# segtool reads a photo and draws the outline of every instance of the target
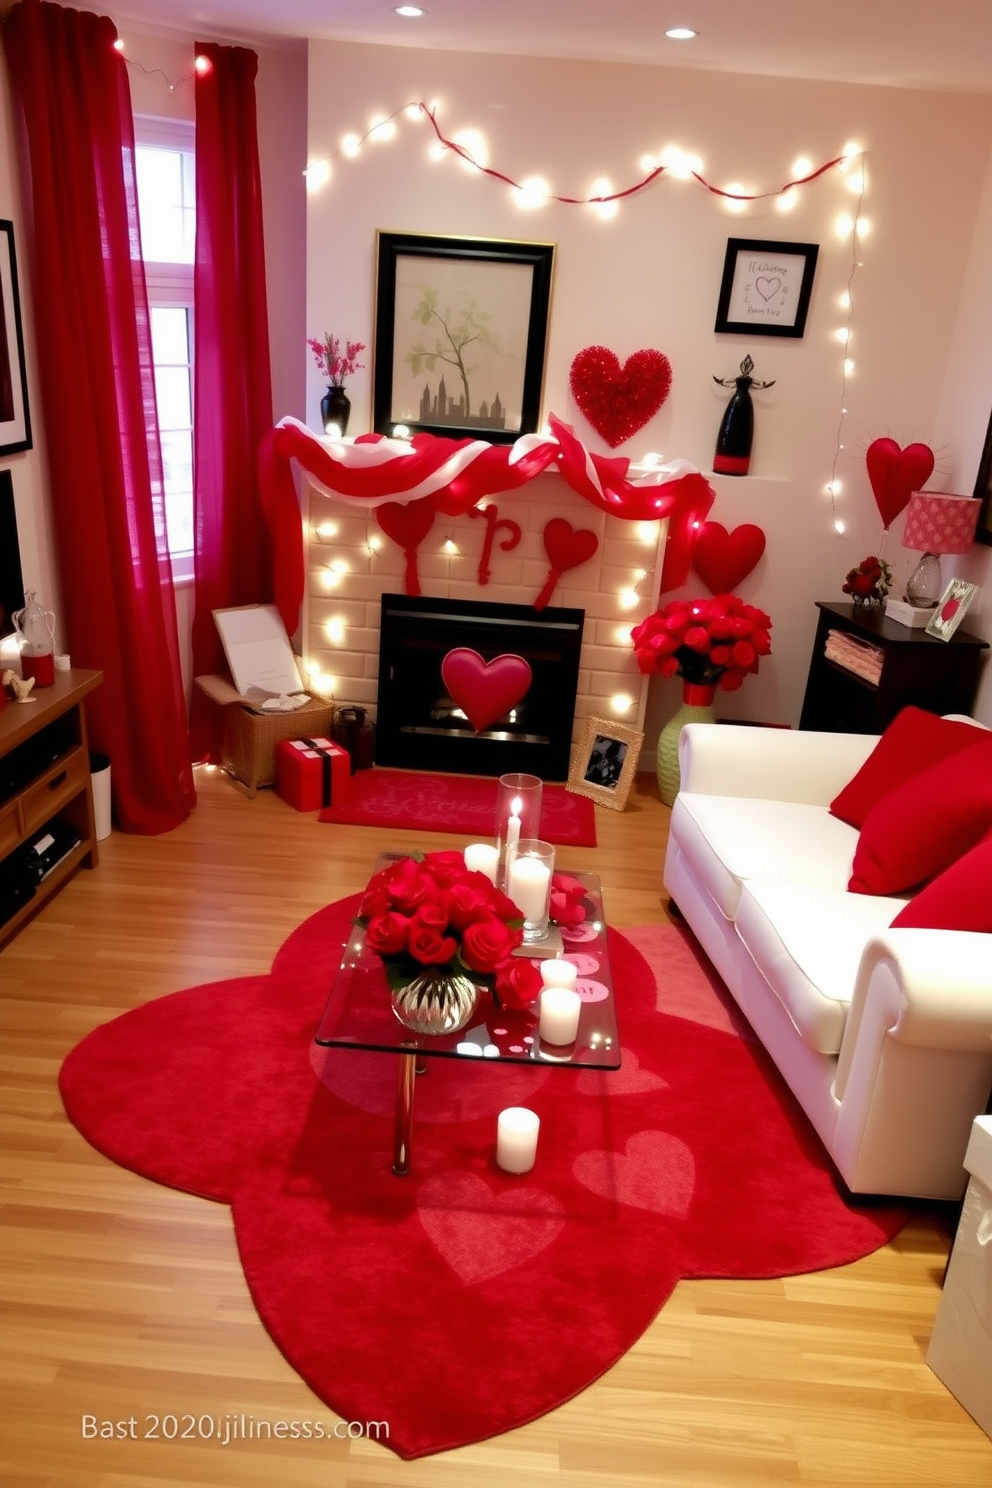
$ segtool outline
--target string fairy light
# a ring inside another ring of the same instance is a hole
[[[849,350],[853,332],[854,302],[854,281],[861,262],[859,256],[863,224],[861,214],[867,183],[867,154],[857,146],[849,144],[845,148],[841,169],[849,169],[851,160],[856,156],[861,159],[856,177],[849,178],[856,183],[856,200],[853,215],[850,219],[849,235],[851,246],[851,258],[845,290],[841,297],[841,306],[846,312],[846,323],[834,333],[845,349],[841,361],[841,379],[840,402],[834,451],[830,471],[830,478],[825,487],[829,500],[831,524],[835,535],[842,536],[846,533],[846,523],[838,512],[837,499],[843,489],[837,475],[837,468],[844,449],[844,426],[847,413],[847,399],[848,381],[856,369]]]
[[[392,133],[399,118],[427,120],[435,135],[431,157],[442,161],[449,153],[471,169],[514,190],[521,205],[534,206],[552,202],[562,205],[606,208],[641,193],[666,174],[678,179],[693,180],[733,210],[740,210],[749,202],[783,197],[835,168],[843,168],[850,158],[850,149],[814,167],[804,160],[805,169],[780,186],[752,192],[735,183],[725,187],[716,186],[703,175],[699,158],[673,146],[666,147],[659,160],[650,154],[641,158],[642,177],[629,185],[615,190],[604,180],[596,182],[590,195],[566,195],[555,193],[541,180],[518,180],[487,162],[480,136],[468,130],[450,138],[443,133],[437,121],[437,106],[421,102],[403,104],[387,115],[380,115],[363,134],[351,133],[345,136],[340,149],[309,163],[304,172],[310,184],[311,172],[328,179],[331,161],[342,156],[354,158],[368,140],[386,137],[384,131]],[[603,210],[601,216],[613,215]]]

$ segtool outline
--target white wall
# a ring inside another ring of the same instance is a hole
[[[751,478],[719,478],[712,517],[729,527],[756,520],[769,536],[766,557],[740,592],[774,615],[773,658],[720,708],[725,715],[797,722],[819,599],[840,598],[844,573],[867,553],[882,550],[895,565],[903,562],[896,529],[884,540],[864,467],[865,448],[877,436],[932,443],[939,455],[933,486],[946,486],[984,433],[990,399],[955,427],[944,406],[956,406],[952,384],[978,378],[983,346],[964,332],[977,301],[989,313],[992,288],[972,265],[992,138],[992,99],[621,66],[310,43],[309,159],[334,156],[331,183],[309,196],[307,328],[371,342],[376,229],[554,241],[558,246],[544,407],[569,420],[591,447],[607,452],[574,405],[567,383],[571,360],[581,348],[602,342],[623,358],[645,345],[665,351],[674,369],[672,394],[648,427],[617,452],[638,459],[650,448],[708,469],[726,393],[713,385],[712,375],[731,376],[746,352],[775,387],[757,396],[757,429]],[[854,279],[853,372],[844,402],[843,451],[837,456],[843,347],[835,338],[846,318],[838,303],[852,270],[852,244],[835,235],[836,218],[855,204],[842,176],[834,171],[806,189],[791,214],[761,202],[736,215],[695,183],[662,179],[604,223],[590,209],[551,204],[533,213],[519,210],[507,189],[449,159],[428,161],[429,124],[399,121],[394,140],[368,143],[354,159],[339,154],[342,135],[367,129],[373,117],[418,100],[436,101],[443,133],[473,128],[484,135],[491,165],[517,179],[542,174],[558,194],[586,195],[599,175],[623,188],[641,177],[640,156],[672,142],[699,154],[708,179],[762,191],[782,185],[800,153],[820,165],[853,138],[868,151],[869,185],[863,210],[871,225]],[[816,242],[821,257],[804,339],[717,336],[712,328],[726,243],[729,236]],[[348,384],[354,405],[350,434],[371,426],[371,365]],[[654,681],[648,717],[649,738],[678,704],[678,684]],[[845,536],[833,533],[825,488],[836,455]],[[307,407],[311,427],[318,427],[319,375],[310,366]]]

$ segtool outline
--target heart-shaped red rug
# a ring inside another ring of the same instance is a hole
[[[702,581],[712,594],[730,594],[753,571],[765,550],[766,540],[763,530],[755,524],[741,524],[730,532],[719,522],[706,521],[700,530],[693,551],[693,566]]]
[[[573,360],[570,373],[570,386],[577,405],[593,428],[614,448],[640,430],[659,410],[668,396],[672,380],[671,364],[665,355],[655,349],[643,349],[632,354],[622,366],[614,352],[597,344],[580,351]]]
[[[933,451],[925,444],[913,443],[903,449],[890,436],[873,440],[866,453],[866,466],[874,498],[886,531],[894,519],[905,509],[913,492],[922,488],[932,473],[935,461]]]
[[[320,1076],[312,1066],[313,1034],[360,899],[355,895],[312,916],[284,942],[269,974],[196,987],[140,1005],[89,1034],[64,1061],[59,1084],[69,1118],[99,1151],[154,1181],[229,1204],[250,1294],[271,1337],[316,1395],[344,1420],[387,1422],[378,1439],[405,1458],[446,1450],[522,1426],[586,1388],[634,1344],[682,1276],[772,1277],[844,1264],[877,1248],[905,1222],[906,1206],[844,1198],[822,1146],[761,1047],[716,1027],[665,1014],[657,1006],[677,975],[709,984],[683,933],[666,927],[654,970],[624,936],[610,932],[609,947],[625,1059],[655,1079],[615,1087],[610,1073],[438,1058],[418,1080],[411,1175],[400,1180],[391,1174],[393,1055],[354,1049],[322,1050]],[[520,1179],[495,1167],[495,1111],[522,1096],[541,1118],[537,1165]],[[384,1097],[383,1106],[353,1097],[363,1072]]]
[[[472,648],[455,648],[447,653],[441,664],[441,676],[451,698],[465,714],[475,731],[479,734],[503,716],[524,698],[532,683],[532,670],[527,661],[518,655],[507,652],[488,661]]]

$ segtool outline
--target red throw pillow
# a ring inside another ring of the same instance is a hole
[[[888,793],[922,771],[974,743],[976,738],[975,725],[942,718],[913,705],[901,710],[884,731],[872,752],[854,776],[830,804],[829,811],[836,817],[855,827],[862,827],[870,810]]]
[[[918,928],[992,932],[992,834],[947,868],[910,900],[891,922],[893,928]]]
[[[992,828],[992,731],[981,734],[980,742],[930,767],[884,796],[868,813],[860,834],[848,888],[855,893],[884,894],[903,892],[934,877],[977,843]]]

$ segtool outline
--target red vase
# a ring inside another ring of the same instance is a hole
[[[716,683],[702,684],[683,681],[683,703],[689,706],[702,707],[707,707],[712,705],[715,697]]]

